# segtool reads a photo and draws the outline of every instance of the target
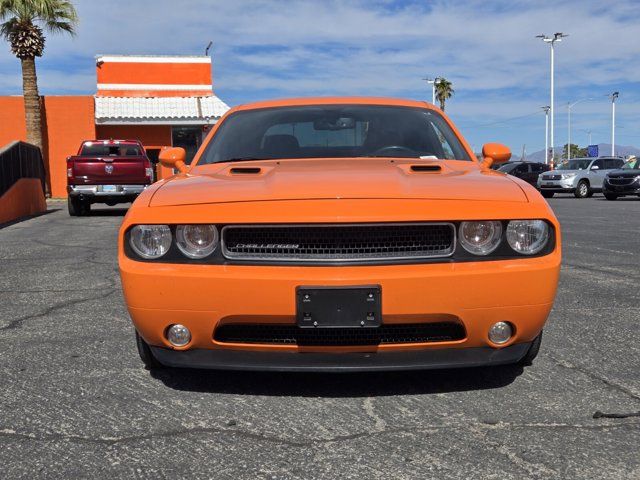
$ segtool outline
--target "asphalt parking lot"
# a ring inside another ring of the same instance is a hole
[[[249,478],[469,478],[640,478],[640,198],[608,202],[599,195],[581,201],[565,195],[549,200],[564,228],[564,262],[558,297],[546,329],[541,353],[533,366],[458,371],[336,375],[231,373],[191,371],[146,371],[139,360],[117,273],[116,238],[124,209],[101,209],[90,217],[70,218],[63,203],[50,203],[50,213],[0,229],[0,476],[4,478],[172,478],[193,476],[226,479]],[[611,415],[594,419],[596,411]]]

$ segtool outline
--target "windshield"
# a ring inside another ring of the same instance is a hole
[[[445,159],[471,160],[459,140],[439,113],[425,109],[404,107],[357,105],[321,105],[271,108],[240,111],[229,116],[216,132],[200,159],[199,164],[259,159],[367,157],[426,157]]]
[[[556,169],[558,170],[583,170],[588,169],[593,159],[574,159],[572,160],[566,161]]]
[[[496,170],[506,173],[508,173],[514,170],[519,164],[511,163],[507,163],[502,165]]]
[[[624,169],[631,169],[640,170],[640,159],[635,159],[637,160],[632,160],[626,163],[621,167]]]

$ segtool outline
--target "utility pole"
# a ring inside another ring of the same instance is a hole
[[[551,47],[550,52],[550,106],[551,128],[550,132],[551,146],[551,160],[553,161],[555,151],[554,150],[554,99],[554,46],[556,42],[560,42],[567,35],[557,31],[552,37],[547,37],[544,33],[535,37],[541,39]]]
[[[544,106],[542,108],[545,113],[545,164],[549,164],[549,154],[548,156],[549,150],[549,114],[550,106]]]
[[[619,91],[616,91],[612,93],[610,97],[612,101],[612,124],[611,145],[611,157],[615,156],[615,102],[619,95]]]

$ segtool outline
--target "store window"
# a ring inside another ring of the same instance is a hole
[[[203,129],[199,126],[185,126],[183,127],[172,127],[172,145],[175,147],[181,147],[185,149],[186,153],[186,163],[189,164],[194,157],[198,149],[202,143],[203,135]]]

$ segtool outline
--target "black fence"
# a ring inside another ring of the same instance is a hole
[[[33,145],[23,142],[16,141],[8,145],[0,150],[0,197],[8,190],[19,180],[23,178],[36,178],[40,180],[43,188],[43,193],[46,193],[46,173],[40,149]]]

